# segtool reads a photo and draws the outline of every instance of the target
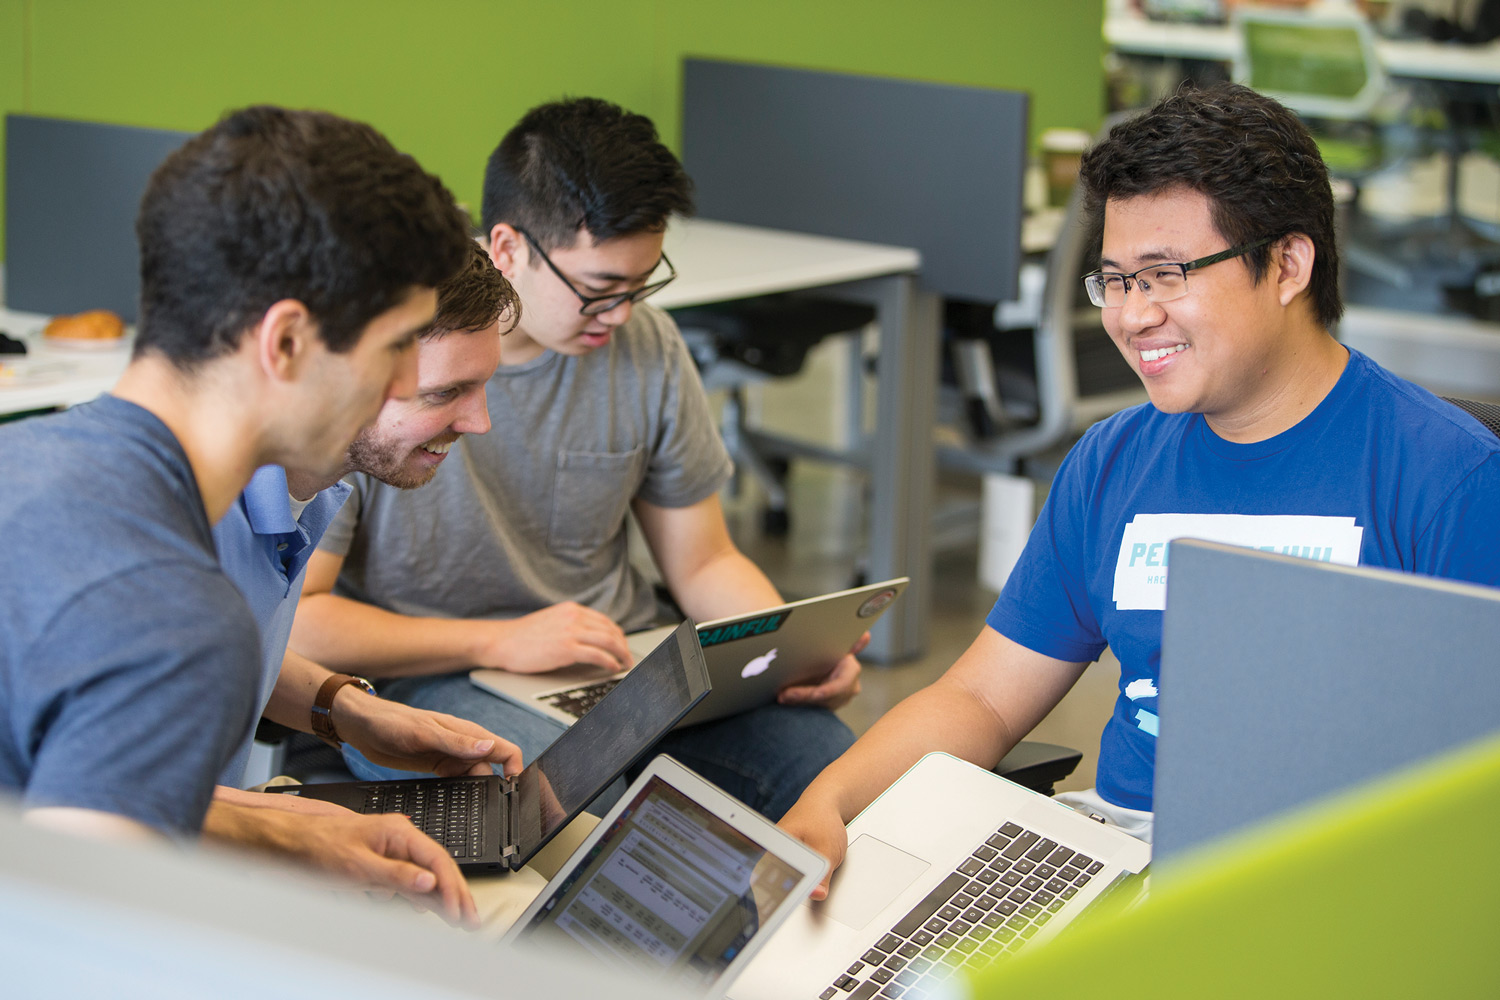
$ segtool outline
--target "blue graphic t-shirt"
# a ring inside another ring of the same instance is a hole
[[[1064,461],[1022,556],[988,618],[989,626],[1029,649],[1070,662],[1091,662],[1109,646],[1121,663],[1120,695],[1101,739],[1097,790],[1106,800],[1134,809],[1151,810],[1162,623],[1171,539],[1192,537],[1345,564],[1376,566],[1495,585],[1500,579],[1500,441],[1469,415],[1353,352],[1339,381],[1315,411],[1293,428],[1265,441],[1239,445],[1219,438],[1198,414],[1165,414],[1145,403],[1092,426]]]

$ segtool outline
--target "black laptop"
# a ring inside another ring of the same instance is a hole
[[[517,776],[508,778],[495,775],[295,785],[268,790],[332,802],[362,813],[404,812],[423,831],[444,845],[465,873],[518,870],[616,778],[635,763],[710,691],[710,682],[694,623],[684,622],[621,680],[595,708],[566,731]]]

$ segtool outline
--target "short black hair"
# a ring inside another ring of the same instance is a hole
[[[664,230],[671,215],[690,215],[693,211],[692,183],[675,155],[662,144],[651,120],[600,99],[576,98],[534,107],[504,137],[488,159],[483,186],[482,217],[486,234],[501,221],[527,232],[546,250],[572,246],[581,227],[598,243],[619,236]]]
[[[232,112],[169,156],[151,177],[136,220],[141,262],[141,297],[136,355],[157,351],[183,370],[235,350],[244,334],[275,301],[295,298],[307,307],[330,351],[352,349],[370,320],[403,301],[413,288],[436,287],[464,264],[468,240],[466,221],[445,186],[370,126],[321,112],[258,106]]]
[[[433,320],[419,335],[420,340],[435,340],[448,333],[482,330],[503,316],[508,318],[509,326],[505,332],[514,327],[520,318],[521,304],[519,297],[507,279],[493,264],[488,254],[476,241],[469,240],[471,249],[464,265],[438,286],[436,313]]]
[[[1086,219],[1097,247],[1107,200],[1156,194],[1177,186],[1190,188],[1210,198],[1214,225],[1231,247],[1300,232],[1311,239],[1316,253],[1308,290],[1315,315],[1324,328],[1332,326],[1344,312],[1338,284],[1338,254],[1334,226],[1334,205],[1328,172],[1312,136],[1296,115],[1278,102],[1241,85],[1223,84],[1203,89],[1184,87],[1147,111],[1112,128],[1107,138],[1085,153],[1080,171]],[[1257,284],[1265,277],[1275,244],[1246,253],[1245,262]]]

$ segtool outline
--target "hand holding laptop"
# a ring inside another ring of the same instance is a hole
[[[814,683],[795,684],[785,687],[778,693],[777,700],[782,705],[816,705],[832,710],[842,707],[861,692],[860,675],[863,667],[856,658],[870,642],[871,634],[866,630],[846,654],[836,662],[829,673]]]
[[[369,696],[349,684],[336,695],[333,710],[340,737],[376,764],[401,770],[426,772],[446,777],[465,774],[484,775],[492,773],[492,765],[499,765],[507,775],[518,774],[524,764],[518,747],[473,722],[443,713],[413,708],[401,703]]]
[[[817,794],[816,781],[799,799],[777,825],[780,829],[809,846],[829,862],[829,868],[812,892],[810,898],[815,901],[827,899],[832,874],[843,862],[848,847],[848,833],[846,823],[836,803],[826,796]]]

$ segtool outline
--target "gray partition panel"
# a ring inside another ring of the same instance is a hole
[[[687,58],[684,62],[682,146],[684,164],[696,184],[699,213],[707,218],[917,248],[922,253],[922,285],[945,296],[992,301],[1016,297],[1024,173],[1027,155],[1027,94],[1008,91]]]
[[[1206,841],[1500,730],[1500,590],[1383,570],[1345,567],[1196,541],[1176,541],[1171,545],[1159,699],[1160,723],[1155,782],[1155,864]]]
[[[7,114],[5,153],[6,306],[15,310],[54,314],[97,308],[113,309],[129,323],[136,319],[139,290],[139,259],[134,225],[140,198],[155,167],[193,133],[180,132]]]

